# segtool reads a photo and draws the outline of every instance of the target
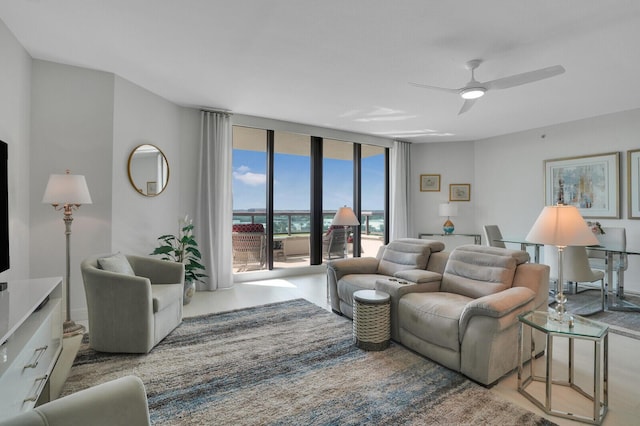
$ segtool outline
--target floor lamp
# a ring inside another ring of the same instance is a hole
[[[72,210],[77,209],[83,204],[91,204],[92,202],[86,182],[85,177],[81,175],[72,175],[68,169],[64,175],[54,174],[50,175],[42,201],[44,203],[51,204],[57,212],[61,210],[64,212],[63,220],[65,224],[66,248],[66,280],[65,284],[66,298],[66,319],[63,325],[63,332],[66,337],[84,332],[84,327],[71,320],[70,299],[70,246],[71,226],[73,219]]]
[[[344,226],[344,236],[345,240],[344,245],[344,258],[348,258],[348,228],[351,226],[359,226],[360,223],[352,209],[346,206],[339,208],[332,222],[333,226]]]
[[[572,316],[565,311],[566,298],[563,293],[563,249],[568,246],[581,246],[598,245],[599,242],[576,207],[561,204],[553,206],[545,206],[526,237],[526,241],[537,244],[554,245],[558,250],[558,278],[555,298],[556,302],[555,312],[552,318],[557,321],[572,323]]]

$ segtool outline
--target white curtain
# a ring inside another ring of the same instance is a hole
[[[208,277],[205,281],[205,286],[199,285],[199,289],[214,290],[221,288],[230,288],[233,284],[232,261],[232,244],[231,237],[233,213],[232,208],[232,135],[230,115],[225,113],[202,111],[201,116],[201,137],[197,208],[196,213],[196,225],[194,230],[197,234],[200,249]]]
[[[410,150],[411,144],[407,142],[395,141],[391,150],[390,173],[390,241],[400,238],[415,237],[413,230],[412,210],[410,201],[411,195],[411,183]]]

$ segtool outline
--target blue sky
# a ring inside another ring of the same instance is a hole
[[[309,157],[285,154],[276,154],[275,161],[274,203],[276,210],[309,210],[310,172]],[[246,150],[233,150],[233,184],[234,210],[261,209],[265,208],[266,180],[266,153]],[[323,209],[328,210],[335,210],[344,205],[352,206],[352,162],[344,160],[324,159],[324,186]],[[384,210],[384,155],[363,158],[362,170],[363,178],[362,195],[362,210]]]

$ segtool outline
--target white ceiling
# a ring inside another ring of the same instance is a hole
[[[226,109],[232,112],[421,142],[477,139],[640,107],[638,80],[640,73],[640,1],[636,0],[297,0],[1,0],[0,17],[33,57],[115,73],[180,105]],[[471,76],[463,64],[476,57],[484,61],[476,73],[476,80],[485,81],[559,64],[566,68],[565,74],[523,86],[487,93],[468,113],[457,115],[463,101],[456,95],[412,87],[408,81],[455,88],[464,86]]]

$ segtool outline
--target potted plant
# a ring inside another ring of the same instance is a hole
[[[196,282],[203,282],[203,278],[208,276],[204,274],[205,266],[201,264],[201,255],[196,241],[193,236],[193,231],[194,225],[187,215],[179,220],[179,232],[177,236],[169,234],[158,237],[159,244],[150,255],[160,255],[165,260],[183,263],[185,267],[184,294],[183,304],[188,304],[195,291]]]

